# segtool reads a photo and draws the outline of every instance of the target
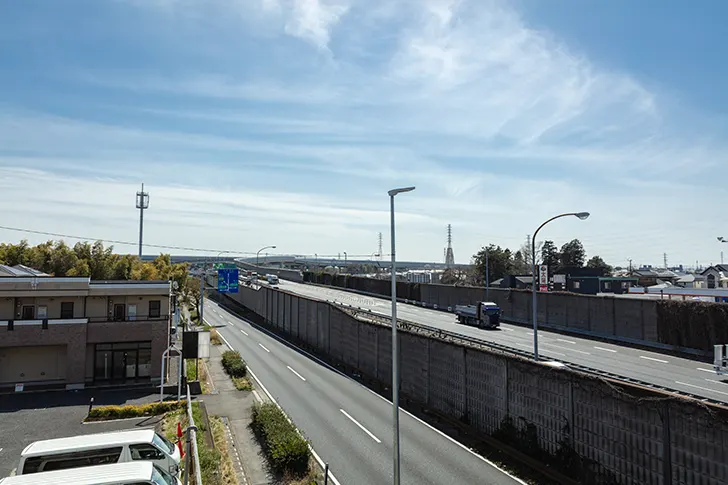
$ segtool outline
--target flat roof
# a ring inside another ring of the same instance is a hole
[[[133,461],[121,463],[83,467],[27,474],[0,479],[0,485],[117,485],[121,483],[129,483],[146,481],[151,478],[154,465],[152,461]]]
[[[144,442],[151,442],[155,432],[153,428],[136,429],[112,432],[91,434],[37,441],[27,446],[23,451],[21,455],[27,457],[64,452],[69,449],[78,450],[85,450],[114,445],[123,445]]]

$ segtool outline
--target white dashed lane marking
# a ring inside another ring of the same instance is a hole
[[[651,357],[645,356],[640,356],[641,359],[643,359],[657,362],[662,363],[668,363],[668,361]]]

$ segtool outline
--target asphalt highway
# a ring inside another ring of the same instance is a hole
[[[216,327],[227,343],[241,354],[251,370],[309,440],[316,451],[330,468],[340,485],[386,484],[392,482],[392,403],[365,387],[308,356],[282,343],[267,333],[236,317],[209,300],[205,305],[205,321]],[[505,472],[442,433],[402,410],[400,414],[401,444],[401,483],[406,485],[479,484],[502,485],[526,485],[522,481]]]
[[[539,354],[544,357],[586,366],[603,371],[650,383],[654,385],[728,403],[728,381],[722,381],[710,364],[629,347],[539,330]],[[398,303],[397,308],[398,318],[462,334],[485,341],[493,342],[526,351],[533,351],[533,330],[528,328],[502,323],[500,330],[487,330],[459,324],[454,314]],[[281,280],[278,288],[303,296],[347,304],[391,317],[391,300],[364,295],[332,288]]]

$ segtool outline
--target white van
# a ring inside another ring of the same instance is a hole
[[[93,466],[44,472],[5,478],[0,478],[0,485],[148,485],[182,485],[179,479],[149,461],[137,461],[124,463]]]
[[[279,283],[279,279],[277,275],[271,274],[266,275],[266,277],[267,280],[270,285],[278,285]]]
[[[150,461],[166,472],[177,476],[179,470],[180,456],[179,449],[171,442],[151,429],[135,429],[123,431],[93,434],[38,441],[30,444],[23,450],[16,475],[23,475],[64,469],[138,461]]]

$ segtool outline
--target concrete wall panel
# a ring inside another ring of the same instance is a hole
[[[570,422],[569,403],[569,380],[557,370],[549,370],[542,367],[538,368],[534,366],[513,361],[509,367],[509,386],[508,390],[510,415],[514,418],[514,424],[521,429],[535,427],[541,446],[549,452],[554,453],[564,436],[564,427]]]
[[[324,352],[329,353],[330,349],[329,345],[330,341],[330,311],[332,310],[332,306],[324,302],[319,302],[317,306],[317,315],[316,319],[317,323],[317,348]]]
[[[414,335],[402,332],[397,335],[400,337],[401,363],[400,373],[401,379],[401,391],[402,395],[421,403],[428,403],[428,378],[429,352],[428,339]]]
[[[467,351],[467,407],[470,424],[477,429],[489,433],[494,432],[498,427],[506,415],[508,407],[507,402],[507,382],[506,378],[507,366],[507,360],[488,353],[471,350]]]
[[[719,419],[699,409],[697,404],[686,404],[679,406],[671,404],[669,413],[672,473],[673,484],[684,484],[719,485],[728,483],[728,423],[723,419]]]
[[[623,337],[629,337],[639,339],[643,339],[642,314],[642,301],[637,299],[626,299],[620,299],[620,304],[615,306],[615,324],[616,334]]]
[[[448,344],[432,339],[429,346],[429,380],[428,384],[429,394],[429,407],[448,415],[461,419],[465,414],[466,409],[465,388],[465,356],[464,348]]]
[[[384,385],[391,388],[392,378],[392,370],[391,366],[392,358],[392,336],[389,328],[377,326],[377,344],[378,348],[377,375],[378,380]]]
[[[290,326],[291,330],[291,334],[294,338],[299,339],[299,322],[300,310],[299,306],[300,302],[300,297],[293,295],[295,296],[291,296],[290,313],[290,318],[291,322]]]
[[[358,367],[361,373],[367,377],[376,379],[377,359],[377,329],[372,325],[361,323],[359,326],[358,351]]]
[[[614,335],[614,310],[616,303],[615,297],[589,298],[589,319],[591,323],[591,330],[603,334],[610,335]]]
[[[631,483],[649,485],[662,485],[663,465],[662,461],[664,436],[660,416],[650,403],[639,403],[616,394],[604,383],[597,381],[580,380],[575,382],[573,389],[574,429],[574,449],[583,457],[601,464],[604,469],[621,483]],[[698,482],[677,482],[681,483],[700,483]]]

